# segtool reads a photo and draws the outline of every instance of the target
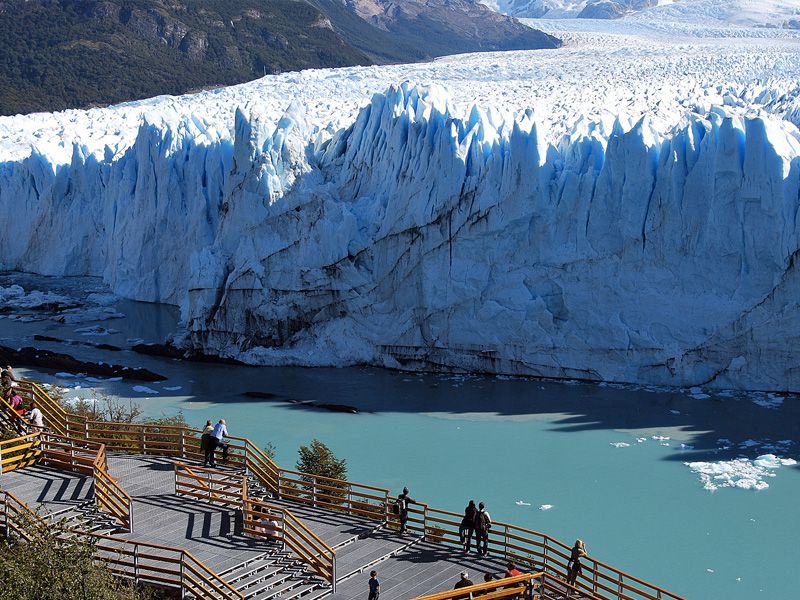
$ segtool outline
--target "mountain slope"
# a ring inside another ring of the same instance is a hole
[[[148,0],[32,0],[0,3],[0,113],[4,114],[112,103],[168,93],[181,93],[194,88],[238,83],[269,73],[313,67],[367,64],[371,62],[363,53],[348,45],[333,31],[327,18],[310,4],[288,0],[180,0],[176,1]]]
[[[558,39],[523,25],[515,19],[499,14],[476,0],[332,0],[313,0],[314,4],[328,15],[336,28],[349,43],[379,61],[404,62],[464,52],[556,48],[561,44]],[[375,43],[375,39],[389,39],[388,43]]]

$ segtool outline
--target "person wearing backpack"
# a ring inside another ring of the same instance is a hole
[[[408,488],[404,486],[402,494],[400,494],[395,502],[393,509],[395,514],[399,515],[400,525],[400,535],[405,534],[408,517],[409,504],[415,501],[410,498]]]
[[[474,500],[470,500],[464,512],[464,516],[459,529],[460,541],[465,551],[469,552],[471,544],[471,540],[475,530],[475,521],[477,516],[478,510],[475,504]]]
[[[477,549],[479,555],[484,556],[488,554],[488,536],[492,523],[489,513],[485,510],[485,506],[483,502],[479,502],[479,509],[475,519],[475,530]]]

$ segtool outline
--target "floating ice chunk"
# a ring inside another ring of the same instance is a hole
[[[123,380],[123,378],[121,377],[113,377],[109,378],[105,381],[112,382],[118,382]]]
[[[625,442],[613,442],[609,444],[617,448],[625,448],[630,446],[630,444]]]
[[[645,437],[639,437],[637,438],[636,439],[637,443],[643,443],[647,441],[647,438]]]
[[[531,504],[522,500],[517,500],[515,503],[516,505],[521,506],[531,506]]]
[[[142,338],[129,338],[125,341],[130,344],[136,345],[144,343],[144,339]]]
[[[674,415],[680,415],[681,413],[680,411],[676,410],[670,410],[670,413]]]
[[[705,570],[709,573],[713,573],[716,572],[712,569],[708,568]]]
[[[163,389],[167,391],[177,391],[182,389],[182,386],[171,386],[169,387],[164,387]]]
[[[72,373],[64,372],[58,372],[54,374],[56,375],[54,376],[61,378],[75,378],[79,376],[77,375]]]
[[[688,462],[684,464],[699,475],[705,489],[712,491],[722,488],[736,487],[742,489],[763,490],[769,487],[765,479],[776,476],[775,470],[783,466],[793,466],[798,463],[792,458],[783,458],[770,454],[760,456],[753,460],[742,458],[727,461],[709,462]]]
[[[136,385],[138,386],[133,386],[132,390],[135,392],[139,393],[148,394],[158,394],[159,392],[150,388],[146,386]]]
[[[101,383],[105,381],[104,379],[95,377],[87,377],[86,376],[85,381],[93,383]]]
[[[753,403],[764,408],[771,409],[776,409],[782,405],[785,400],[781,397],[771,393],[763,397],[760,395],[752,399]]]
[[[656,441],[666,441],[672,439],[668,436],[666,436],[654,435],[650,438]]]
[[[548,504],[541,504],[539,508],[540,511],[547,511],[552,509],[554,505]]]
[[[682,443],[680,445],[680,449],[683,450],[693,450],[695,446]]]
[[[118,331],[113,329],[108,329],[98,325],[85,327],[74,329],[75,332],[85,336],[93,335],[96,336],[103,336],[115,333],[118,333]]]

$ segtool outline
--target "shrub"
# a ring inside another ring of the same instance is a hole
[[[296,469],[301,472],[316,475],[342,480],[346,480],[347,476],[347,471],[346,460],[337,458],[328,446],[319,440],[313,439],[309,446],[300,446],[298,453],[299,458],[296,464]]]

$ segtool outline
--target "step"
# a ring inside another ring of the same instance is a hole
[[[239,582],[247,579],[257,574],[263,574],[263,577],[268,577],[281,571],[282,571],[282,568],[271,563],[262,563],[258,563],[252,564],[238,571],[231,573],[230,572],[224,575],[226,581],[235,587],[237,587]]]
[[[289,579],[284,581],[279,585],[265,589],[260,593],[251,594],[248,590],[246,597],[253,600],[268,600],[279,597],[284,598],[286,592],[310,584],[305,584],[303,580],[293,579]]]
[[[301,583],[292,574],[279,571],[270,576],[263,578],[257,578],[240,580],[234,587],[239,591],[243,593],[247,596],[251,596],[256,595],[263,591],[273,589],[277,586],[291,584],[287,587],[293,587],[293,585]]]

